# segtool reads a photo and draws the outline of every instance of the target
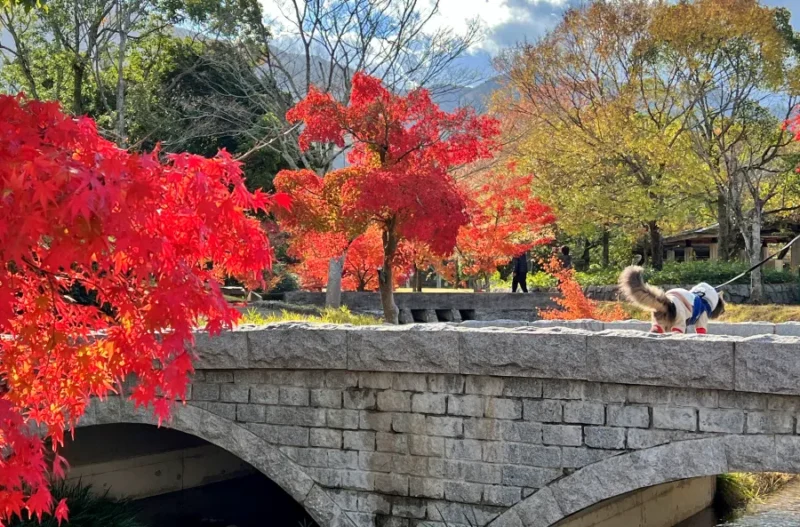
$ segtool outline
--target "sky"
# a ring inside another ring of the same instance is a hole
[[[483,40],[471,49],[469,56],[464,59],[466,65],[482,70],[489,70],[492,56],[502,49],[513,45],[518,42],[534,40],[558,22],[563,11],[571,6],[579,6],[584,0],[439,0],[440,15],[431,23],[463,30],[470,18],[480,18],[486,31]],[[762,0],[762,4],[773,7],[786,7],[792,11],[792,23],[796,30],[800,30],[800,0]],[[430,4],[434,0],[426,0]]]

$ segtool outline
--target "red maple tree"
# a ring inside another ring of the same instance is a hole
[[[485,182],[469,192],[469,206],[470,222],[459,229],[455,251],[460,265],[456,267],[452,261],[440,269],[442,273],[451,283],[459,283],[463,278],[488,279],[499,267],[508,263],[513,258],[538,245],[550,243],[553,239],[545,229],[556,220],[550,208],[535,197],[533,188],[534,178],[530,175],[519,175],[513,165],[508,165],[505,171],[491,171],[481,178]]]
[[[380,228],[384,255],[379,283],[385,319],[392,323],[398,323],[398,311],[393,298],[395,260],[400,242],[404,240],[425,243],[435,254],[448,255],[454,247],[459,228],[468,221],[465,199],[449,172],[454,167],[492,156],[500,126],[494,118],[476,115],[473,110],[464,108],[451,113],[443,111],[433,103],[427,90],[416,89],[403,96],[391,93],[375,78],[363,73],[356,73],[353,78],[351,96],[347,106],[337,102],[331,95],[312,88],[306,97],[287,113],[288,121],[305,123],[299,142],[302,148],[308,148],[312,142],[331,143],[343,146],[347,140],[352,146],[347,158],[354,168],[344,183],[349,199],[342,203],[345,218],[363,218]]]
[[[187,346],[201,318],[212,335],[234,324],[240,314],[223,299],[218,282],[227,274],[255,284],[272,261],[271,247],[257,220],[245,215],[245,210],[265,210],[274,199],[245,190],[239,165],[223,152],[213,159],[189,155],[173,155],[161,163],[158,152],[136,156],[99,137],[94,122],[86,118],[74,119],[61,113],[58,105],[0,96],[0,256],[0,434],[0,525],[15,516],[53,514],[61,521],[68,516],[64,501],[54,505],[48,486],[49,478],[62,476],[67,462],[57,453],[65,431],[79,420],[92,396],[104,397],[131,373],[138,379],[130,397],[138,406],[152,406],[160,421],[169,417],[170,401],[184,397],[194,355]],[[51,462],[46,454],[46,444],[55,452]]]

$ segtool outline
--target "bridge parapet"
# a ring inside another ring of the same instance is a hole
[[[773,335],[757,337],[651,335],[632,331],[593,331],[559,328],[468,328],[446,324],[397,327],[358,327],[298,324],[279,324],[261,327],[245,327],[212,340],[201,334],[196,345],[200,357],[188,405],[176,407],[173,426],[227,449],[271,477],[304,505],[322,527],[467,527],[546,527],[602,500],[652,485],[737,470],[800,472],[800,338]],[[83,424],[147,420],[123,402],[95,404]]]

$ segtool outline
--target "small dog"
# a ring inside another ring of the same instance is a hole
[[[708,321],[720,317],[725,311],[724,303],[719,293],[707,283],[700,283],[690,290],[683,289],[673,289],[666,292],[645,282],[643,276],[643,268],[636,266],[629,266],[621,273],[619,281],[620,290],[629,301],[638,306],[652,311],[652,324],[651,332],[660,333],[668,332],[685,333],[688,326],[694,326],[698,334],[706,334]]]

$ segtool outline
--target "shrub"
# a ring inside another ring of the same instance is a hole
[[[283,309],[278,312],[262,313],[254,309],[249,310],[243,315],[242,323],[262,325],[273,323],[295,321],[318,323],[347,324],[356,325],[377,325],[382,324],[382,319],[370,315],[353,313],[345,306],[338,308],[322,308],[319,314],[310,314],[294,312]]]
[[[648,282],[657,285],[691,285],[701,282],[706,282],[712,285],[718,285],[732,278],[747,269],[749,265],[742,262],[722,262],[694,261],[692,262],[667,262],[661,271],[646,268],[645,277]],[[607,269],[589,273],[576,273],[576,277],[581,286],[596,285],[616,285],[619,275],[620,269]],[[773,269],[762,269],[762,275],[764,283],[771,284],[798,283],[798,276],[788,271],[777,271]],[[735,282],[743,284],[749,284],[750,276],[746,275]]]
[[[559,259],[553,255],[549,261],[543,264],[545,268],[557,282],[561,297],[554,299],[561,309],[539,309],[539,315],[543,320],[565,320],[588,319],[607,321],[622,320],[628,317],[619,305],[611,309],[603,311],[598,310],[598,303],[586,297],[581,286],[575,279],[575,271],[571,269],[564,269]]]
[[[67,525],[71,527],[146,527],[136,519],[137,510],[130,501],[113,499],[105,493],[98,495],[92,492],[91,486],[71,483],[62,480],[52,485],[51,489],[55,502],[66,498],[69,509],[69,519]],[[52,516],[44,516],[40,524],[37,518],[21,520],[17,517],[9,523],[9,527],[58,527],[58,521]]]

